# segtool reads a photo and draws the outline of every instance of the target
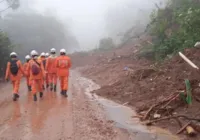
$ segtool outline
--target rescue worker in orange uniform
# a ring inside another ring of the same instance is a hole
[[[50,55],[47,60],[46,63],[46,68],[45,68],[48,73],[49,78],[50,88],[51,92],[53,89],[55,93],[56,92],[57,84],[57,76],[56,72],[57,74],[57,69],[55,64],[57,56],[56,55],[56,49],[54,48],[53,47],[50,51]]]
[[[26,55],[25,58],[26,61],[23,66],[25,75],[26,77],[26,82],[28,90],[31,91],[31,86],[30,75],[28,71],[28,65],[31,58],[29,55]]]
[[[46,88],[49,88],[49,75],[47,70],[46,73]],[[49,58],[49,53],[45,53],[45,56],[47,62],[48,56]],[[45,63],[45,66],[44,66],[46,70],[46,62]]]
[[[61,49],[60,51],[60,55],[61,56],[57,57],[56,62],[56,67],[58,68],[57,71],[57,75],[59,78],[60,82],[61,94],[66,97],[67,97],[68,84],[69,74],[69,70],[71,66],[71,61],[69,57],[67,56],[66,55],[66,51],[65,49]]]
[[[31,55],[32,59],[29,62],[28,70],[30,74],[31,84],[33,85],[31,85],[33,96],[33,100],[36,101],[37,101],[37,92],[41,93],[40,94],[40,98],[44,97],[43,96],[43,78],[45,78],[45,74],[44,69],[42,62],[38,59],[38,55],[37,51],[33,50],[31,51]]]
[[[22,74],[24,74],[23,69],[23,68],[22,64],[20,60],[18,60],[17,55],[15,52],[12,52],[10,55],[11,60],[7,63],[7,65],[5,79],[7,82],[9,78],[10,79],[12,83],[13,87],[13,101],[16,101],[19,97],[19,93],[20,81],[22,77]]]
[[[42,62],[45,70],[46,64],[46,56],[44,52],[42,52],[40,56],[40,59]],[[44,85],[45,85],[46,82],[46,88],[50,87],[49,86],[48,79],[45,73],[46,80],[43,81],[43,89],[45,89]]]

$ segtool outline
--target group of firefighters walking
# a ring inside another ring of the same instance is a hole
[[[61,48],[60,52],[60,56],[56,56],[56,49],[52,48],[49,55],[49,53],[44,53],[44,52],[39,56],[38,52],[36,50],[32,50],[30,54],[30,55],[25,56],[26,63],[22,64],[21,62],[18,58],[17,53],[13,52],[10,55],[11,60],[7,63],[6,74],[5,78],[7,81],[10,79],[12,83],[13,87],[13,101],[16,101],[20,96],[19,97],[19,92],[20,82],[23,75],[26,77],[26,81],[28,89],[28,90],[32,92],[34,101],[37,101],[37,94],[38,92],[41,99],[43,96],[43,92],[45,88],[55,92],[57,91],[57,80],[59,77],[60,83],[60,89],[61,89],[60,93],[65,97],[67,97],[68,84],[69,70],[71,66],[71,62],[70,58],[66,55],[66,50]]]

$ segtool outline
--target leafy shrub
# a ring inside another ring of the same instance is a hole
[[[152,35],[156,37],[156,38],[153,43],[154,43],[152,51],[155,53],[154,57],[156,60],[160,60],[165,58],[166,56],[170,54],[174,54],[186,48],[193,47],[196,42],[199,41],[200,37],[200,17],[199,19],[200,11],[200,3],[199,1],[189,0],[169,0],[167,6],[163,9],[158,9],[157,11],[153,11],[151,15],[151,22],[148,27],[148,32]]]

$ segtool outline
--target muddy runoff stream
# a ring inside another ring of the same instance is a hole
[[[138,118],[133,118],[131,117],[136,115],[136,112],[132,109],[126,106],[127,103],[121,104],[117,103],[107,99],[100,97],[95,94],[91,94],[91,92],[100,88],[100,86],[96,84],[91,80],[83,77],[79,77],[79,80],[83,87],[86,87],[85,93],[89,98],[91,102],[96,102],[103,106],[104,110],[105,110],[107,119],[114,121],[116,127],[127,130],[128,132],[134,136],[134,140],[178,140],[180,139],[176,136],[172,135],[169,131],[156,127],[149,127],[142,125]]]
[[[33,97],[31,93],[27,91],[25,80],[22,80],[20,90],[20,99],[16,102],[12,102],[11,85],[8,83],[0,87],[1,92],[0,97],[0,140],[175,140],[179,139],[168,132],[164,130],[156,128],[149,128],[140,124],[139,120],[130,117],[135,114],[134,110],[122,105],[113,102],[99,97],[90,93],[91,91],[100,87],[88,79],[82,77],[79,73],[72,71],[70,77],[69,92],[68,90],[69,97],[65,98],[61,96],[58,89],[57,93],[51,92],[47,89],[44,93],[44,97],[36,102],[33,101]]]

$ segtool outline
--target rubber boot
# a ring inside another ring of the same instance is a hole
[[[28,86],[28,90],[31,91],[31,86]]]
[[[46,88],[49,88],[49,84],[46,84]]]
[[[64,91],[62,89],[60,93],[62,95],[64,95]]]
[[[40,92],[40,98],[44,97],[43,96],[43,92]]]
[[[54,90],[53,89],[53,84],[51,84],[50,87],[50,91]]]
[[[64,97],[68,97],[67,92],[67,90],[65,90],[63,91],[64,95],[63,93]]]
[[[13,96],[13,101],[17,101],[17,97],[18,98],[16,93],[14,93]]]
[[[16,94],[16,97],[19,98],[20,97],[19,94]]]
[[[37,95],[36,94],[34,95],[33,96],[34,101],[37,101]]]
[[[58,86],[54,85],[54,92],[56,92],[57,87]]]

